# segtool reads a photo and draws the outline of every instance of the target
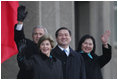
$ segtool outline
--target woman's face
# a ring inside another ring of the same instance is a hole
[[[89,38],[85,40],[82,44],[81,49],[86,53],[90,53],[93,49],[94,46],[93,43],[92,39]]]
[[[50,55],[51,50],[52,48],[49,40],[45,40],[40,44],[40,48],[41,52],[49,57]]]

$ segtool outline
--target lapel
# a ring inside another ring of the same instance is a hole
[[[66,53],[64,53],[57,45],[52,51],[53,54],[57,57],[61,57],[66,56],[67,58]],[[75,52],[72,50],[73,49],[69,47],[70,51],[70,55],[68,56],[75,56]]]
[[[72,51],[74,50],[70,47],[69,46],[70,51],[70,55],[68,56],[75,56],[75,51]]]
[[[53,56],[57,57],[59,60],[64,61],[65,61],[67,57],[66,54],[67,53],[64,53],[57,45],[52,51]]]

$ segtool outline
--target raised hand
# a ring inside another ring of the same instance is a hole
[[[17,10],[17,20],[23,22],[23,21],[25,18],[28,12],[24,10],[26,9],[25,6],[19,6]]]
[[[105,32],[101,37],[102,44],[105,46],[107,46],[108,40],[110,36],[111,32],[108,30],[105,31]]]

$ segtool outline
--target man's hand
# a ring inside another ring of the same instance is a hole
[[[23,21],[25,18],[28,12],[26,11],[25,10],[25,6],[19,6],[17,10],[17,20],[23,22]]]

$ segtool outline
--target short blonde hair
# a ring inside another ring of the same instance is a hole
[[[50,34],[44,34],[39,40],[37,45],[38,45],[39,48],[41,44],[44,40],[49,40],[50,43],[52,48],[54,48],[55,44],[53,38]]]

